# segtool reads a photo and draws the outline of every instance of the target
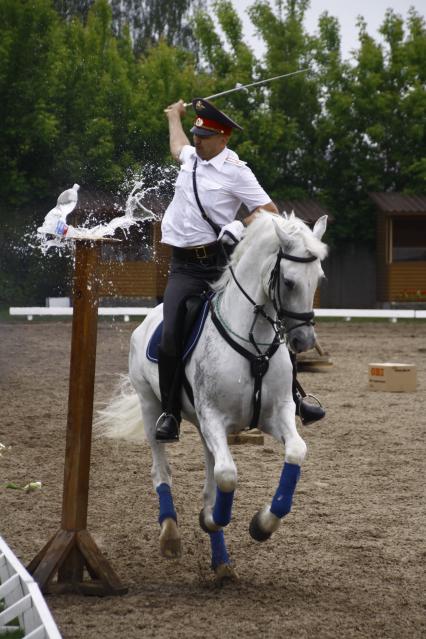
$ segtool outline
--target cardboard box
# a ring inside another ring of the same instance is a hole
[[[402,392],[412,392],[416,391],[417,377],[416,365],[408,364],[389,362],[382,363],[369,363],[369,389],[377,391]]]

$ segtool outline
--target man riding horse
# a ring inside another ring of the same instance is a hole
[[[172,247],[171,267],[163,301],[164,320],[159,353],[159,377],[162,407],[163,412],[156,424],[156,440],[170,442],[179,440],[180,410],[180,398],[183,370],[182,357],[185,304],[188,297],[201,295],[219,278],[226,263],[226,256],[242,237],[245,225],[249,224],[261,209],[278,214],[277,207],[260,185],[252,171],[227,145],[233,129],[243,130],[238,124],[206,100],[198,98],[192,102],[197,117],[191,130],[193,137],[193,147],[183,129],[181,119],[186,110],[182,99],[165,110],[169,125],[171,155],[182,164],[176,183],[174,198],[165,213],[162,223],[162,242]],[[322,407],[306,403],[300,393],[301,388],[296,379],[295,356],[292,356],[294,371],[293,393],[297,412],[306,424],[320,419],[326,414]],[[249,214],[243,222],[234,219],[242,203],[247,207]]]

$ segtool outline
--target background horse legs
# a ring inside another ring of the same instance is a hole
[[[292,505],[293,497],[300,474],[301,465],[305,457],[307,448],[304,441],[297,432],[294,415],[294,404],[291,400],[274,420],[274,424],[267,424],[263,429],[285,445],[285,460],[278,487],[270,505],[257,512],[252,518],[249,528],[250,535],[257,541],[266,541],[279,526],[281,519],[289,513]]]

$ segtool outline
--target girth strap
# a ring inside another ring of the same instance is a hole
[[[253,413],[249,428],[250,429],[256,428],[258,425],[261,407],[262,380],[269,367],[269,360],[278,349],[281,343],[278,335],[276,334],[273,341],[264,353],[256,355],[247,350],[233,339],[228,333],[221,323],[214,311],[212,304],[211,306],[211,314],[212,320],[222,337],[227,341],[230,346],[250,362],[251,373],[254,379],[254,385],[252,405],[253,405]]]

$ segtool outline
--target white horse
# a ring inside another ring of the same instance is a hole
[[[193,392],[193,405],[183,389],[181,398],[183,416],[198,428],[204,448],[206,472],[203,495],[204,506],[200,514],[200,526],[211,536],[212,566],[219,578],[232,577],[233,573],[224,541],[223,528],[230,522],[233,497],[237,482],[237,470],[227,443],[227,435],[244,429],[258,421],[260,429],[285,445],[285,462],[277,490],[271,502],[255,514],[250,525],[250,536],[263,542],[278,528],[281,519],[290,511],[293,495],[306,452],[306,444],[297,431],[292,390],[292,368],[288,348],[297,353],[312,348],[315,342],[312,305],[319,279],[323,276],[321,261],[328,251],[321,240],[326,228],[327,216],[320,217],[312,230],[294,215],[283,217],[262,212],[248,228],[245,236],[235,250],[230,264],[214,287],[215,293],[203,331],[186,367],[186,375]],[[171,490],[172,478],[166,455],[167,445],[155,440],[155,427],[161,408],[157,365],[146,358],[148,340],[162,319],[162,305],[158,305],[132,334],[129,361],[129,377],[134,390],[114,400],[100,415],[107,436],[134,438],[141,429],[140,415],[134,408],[139,399],[145,434],[152,451],[152,480],[159,497],[160,547],[164,557],[179,557],[181,544]]]

